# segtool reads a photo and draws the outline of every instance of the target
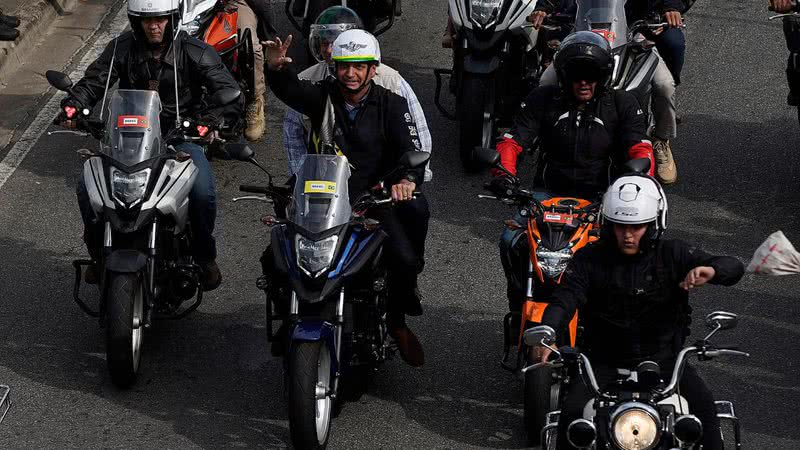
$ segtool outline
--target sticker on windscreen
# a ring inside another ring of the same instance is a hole
[[[320,193],[331,194],[335,193],[336,189],[336,182],[324,181],[306,181],[304,187],[304,193]]]
[[[120,128],[130,127],[143,128],[148,128],[148,120],[146,117],[142,116],[120,115],[122,116],[118,116],[118,121],[117,126]]]

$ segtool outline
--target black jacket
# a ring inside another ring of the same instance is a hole
[[[119,89],[149,89],[149,80],[157,78],[159,96],[162,104],[161,123],[163,131],[173,128],[175,121],[175,97],[173,51],[177,52],[179,106],[181,116],[194,118],[204,109],[203,98],[204,87],[210,95],[223,88],[240,89],[238,84],[213,48],[181,31],[162,59],[160,70],[151,56],[146,44],[135,38],[133,32],[127,31],[116,39],[116,49],[109,87],[119,80]],[[83,106],[91,108],[102,100],[110,67],[115,44],[113,39],[98,58],[87,69],[84,76],[73,88],[74,99]],[[223,107],[210,108],[203,116],[209,124],[220,124],[222,120],[229,127],[237,125],[243,112],[243,97],[238,101]]]
[[[622,367],[631,366],[648,359],[661,363],[672,361],[682,347],[689,331],[691,309],[687,292],[678,286],[689,271],[697,266],[712,266],[716,273],[710,283],[730,286],[739,281],[745,272],[742,263],[733,257],[711,255],[682,241],[672,240],[661,241],[652,249],[635,256],[626,256],[620,253],[610,239],[588,247],[577,253],[567,268],[561,283],[555,290],[543,315],[542,323],[559,330],[578,308],[579,323],[583,327],[582,348],[594,362]]]
[[[636,154],[630,151],[640,144],[647,142],[645,117],[634,96],[626,92],[608,91],[586,105],[585,111],[580,115],[571,96],[563,94],[559,87],[549,86],[534,89],[522,104],[511,129],[504,137],[512,139],[524,148],[530,148],[537,137],[540,141],[539,163],[534,183],[536,187],[545,189],[557,195],[572,195],[592,199],[608,187],[610,176],[610,170],[613,164],[621,164]]]
[[[334,108],[336,126],[334,132],[335,143],[353,167],[349,185],[351,199],[356,197],[377,183],[385,175],[396,168],[400,156],[409,151],[421,151],[421,146],[414,123],[405,99],[373,82],[353,123],[349,119],[345,103],[336,81],[332,79],[316,82],[301,80],[289,68],[281,71],[266,71],[269,85],[278,98],[292,108],[309,117],[314,131],[320,129],[327,99],[329,94]],[[397,176],[383,181],[393,183],[404,177],[410,177],[419,187],[424,179],[424,167],[399,172]],[[309,146],[309,151],[315,150]]]
[[[671,11],[678,11],[682,12],[686,10],[688,5],[695,0],[630,0],[625,3],[626,17],[628,21],[643,19],[652,12],[656,12],[661,14]],[[577,10],[577,3],[573,0],[557,0],[552,5],[547,2],[539,2],[535,9],[549,13],[558,12],[564,14],[576,14]]]

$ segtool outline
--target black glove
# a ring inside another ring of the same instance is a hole
[[[487,190],[500,197],[509,197],[513,193],[516,188],[516,183],[511,177],[505,176],[494,177],[490,182],[488,182],[485,186]]]
[[[61,108],[60,112],[54,120],[54,124],[60,125],[66,121],[77,119],[81,114],[81,110],[84,108],[80,101],[71,97],[66,97],[61,102]]]

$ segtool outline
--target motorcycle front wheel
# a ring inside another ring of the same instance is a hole
[[[490,75],[480,75],[464,72],[462,76],[459,97],[459,123],[460,127],[459,134],[460,139],[459,143],[460,155],[464,169],[471,172],[481,169],[480,165],[474,160],[474,147],[494,147],[494,117],[491,117],[491,111],[494,107],[493,103],[494,93],[494,78]],[[488,111],[490,117],[486,117]]]
[[[288,391],[289,425],[292,443],[295,448],[302,449],[324,449],[327,445],[330,431],[334,401],[331,395],[333,387],[333,378],[331,374],[331,352],[323,341],[293,343],[288,358]]]
[[[108,277],[108,286],[106,304],[106,343],[107,363],[113,384],[121,388],[129,387],[135,381],[140,362],[144,327],[144,283],[139,273],[111,273]]]
[[[541,443],[541,433],[546,423],[546,417],[548,413],[558,409],[558,399],[560,386],[553,378],[552,368],[544,366],[525,372],[524,387],[524,422],[528,439],[528,445],[537,446]]]

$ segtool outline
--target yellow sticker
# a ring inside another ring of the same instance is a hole
[[[334,194],[336,190],[336,182],[322,181],[306,181],[304,188],[304,193],[319,193]]]

